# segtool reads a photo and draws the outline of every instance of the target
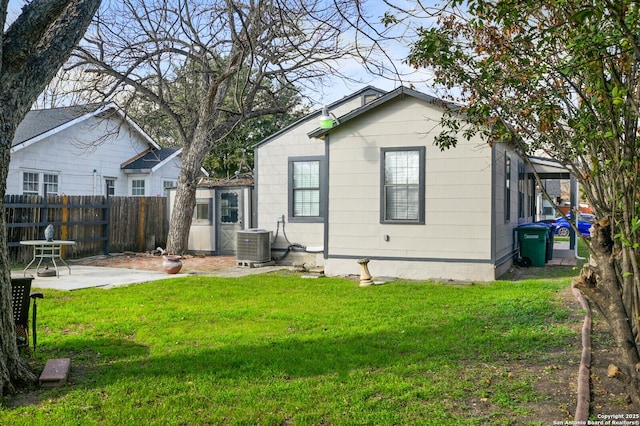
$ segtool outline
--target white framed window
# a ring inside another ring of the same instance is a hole
[[[110,196],[116,195],[115,194],[115,183],[116,179],[114,178],[105,178],[105,195]]]
[[[145,194],[145,180],[143,179],[134,179],[130,182],[132,183],[131,190],[131,195],[134,196],[144,196]]]
[[[169,189],[176,188],[177,186],[177,182],[174,180],[163,180],[163,196],[168,197],[169,195]]]
[[[237,193],[233,192],[224,192],[220,194],[219,203],[220,201],[220,219],[221,223],[238,223],[239,219],[239,197]]]
[[[211,199],[202,198],[204,199],[197,199],[192,219],[192,224],[197,225],[212,225],[212,204]]]
[[[510,222],[511,216],[511,158],[507,155],[505,155],[504,170],[504,219],[505,223]]]
[[[58,178],[59,178],[57,174],[48,174],[44,173],[43,176],[43,189],[44,195],[53,194],[58,194],[59,192]]]
[[[40,184],[40,174],[33,172],[23,172],[23,194],[39,194]]]
[[[424,214],[425,210],[425,147],[408,147],[406,148],[381,148],[381,206],[380,219],[382,223],[393,223],[424,224],[425,220]]]
[[[325,156],[305,156],[303,157],[292,157],[288,159],[288,221],[293,222],[323,222],[326,214],[327,198],[326,186],[327,186]]]

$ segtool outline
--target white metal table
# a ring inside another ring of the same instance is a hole
[[[75,245],[75,241],[67,240],[54,240],[50,241],[44,240],[28,240],[19,242],[21,245],[32,246],[34,251],[33,254],[33,258],[30,263],[26,266],[22,274],[26,276],[26,272],[33,263],[38,259],[38,263],[36,269],[36,274],[37,274],[44,259],[48,259],[52,261],[56,274],[56,276],[59,277],[58,265],[56,263],[56,258],[69,269],[69,274],[71,274],[71,269],[61,256],[63,246],[68,246]]]

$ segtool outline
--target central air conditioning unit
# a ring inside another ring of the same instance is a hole
[[[267,262],[271,261],[271,244],[270,239],[271,235],[270,231],[253,228],[242,230],[237,232],[237,247],[236,256],[239,261],[262,262]]]

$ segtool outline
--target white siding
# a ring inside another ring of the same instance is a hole
[[[181,165],[181,161],[179,157],[175,157],[164,164],[158,169],[152,172],[150,176],[150,187],[148,192],[148,196],[166,196],[163,185],[164,181],[172,181],[177,183],[177,179],[180,172]]]
[[[149,148],[148,143],[126,125],[115,119],[102,119],[93,117],[16,151],[11,156],[7,186],[7,194],[22,194],[22,172],[31,172],[40,173],[40,185],[42,185],[42,173],[58,174],[58,194],[75,195],[106,195],[105,183],[106,179],[115,179],[115,196],[131,195],[131,177],[122,173],[121,164]],[[162,195],[162,179],[171,179],[176,180],[179,173],[179,159],[175,159],[151,175],[145,175],[146,183],[146,195],[151,196]]]

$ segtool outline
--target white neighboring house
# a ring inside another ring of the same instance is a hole
[[[327,275],[360,274],[359,258],[370,258],[369,269],[373,276],[390,276],[419,279],[434,278],[489,281],[497,278],[510,268],[517,249],[513,228],[533,220],[535,195],[533,182],[524,162],[508,144],[489,144],[477,137],[470,140],[460,139],[456,148],[442,151],[434,145],[434,137],[441,132],[440,122],[444,109],[441,100],[405,87],[387,93],[368,87],[328,107],[338,117],[331,129],[318,128],[319,111],[310,115],[257,144],[255,150],[256,228],[280,233],[271,246],[276,259],[287,251],[308,262],[323,266]]]
[[[162,148],[155,142],[114,103],[104,105],[86,105],[30,111],[17,129],[12,145],[6,194],[31,194],[145,196],[166,196],[168,188],[175,187],[181,166],[180,148]]]

